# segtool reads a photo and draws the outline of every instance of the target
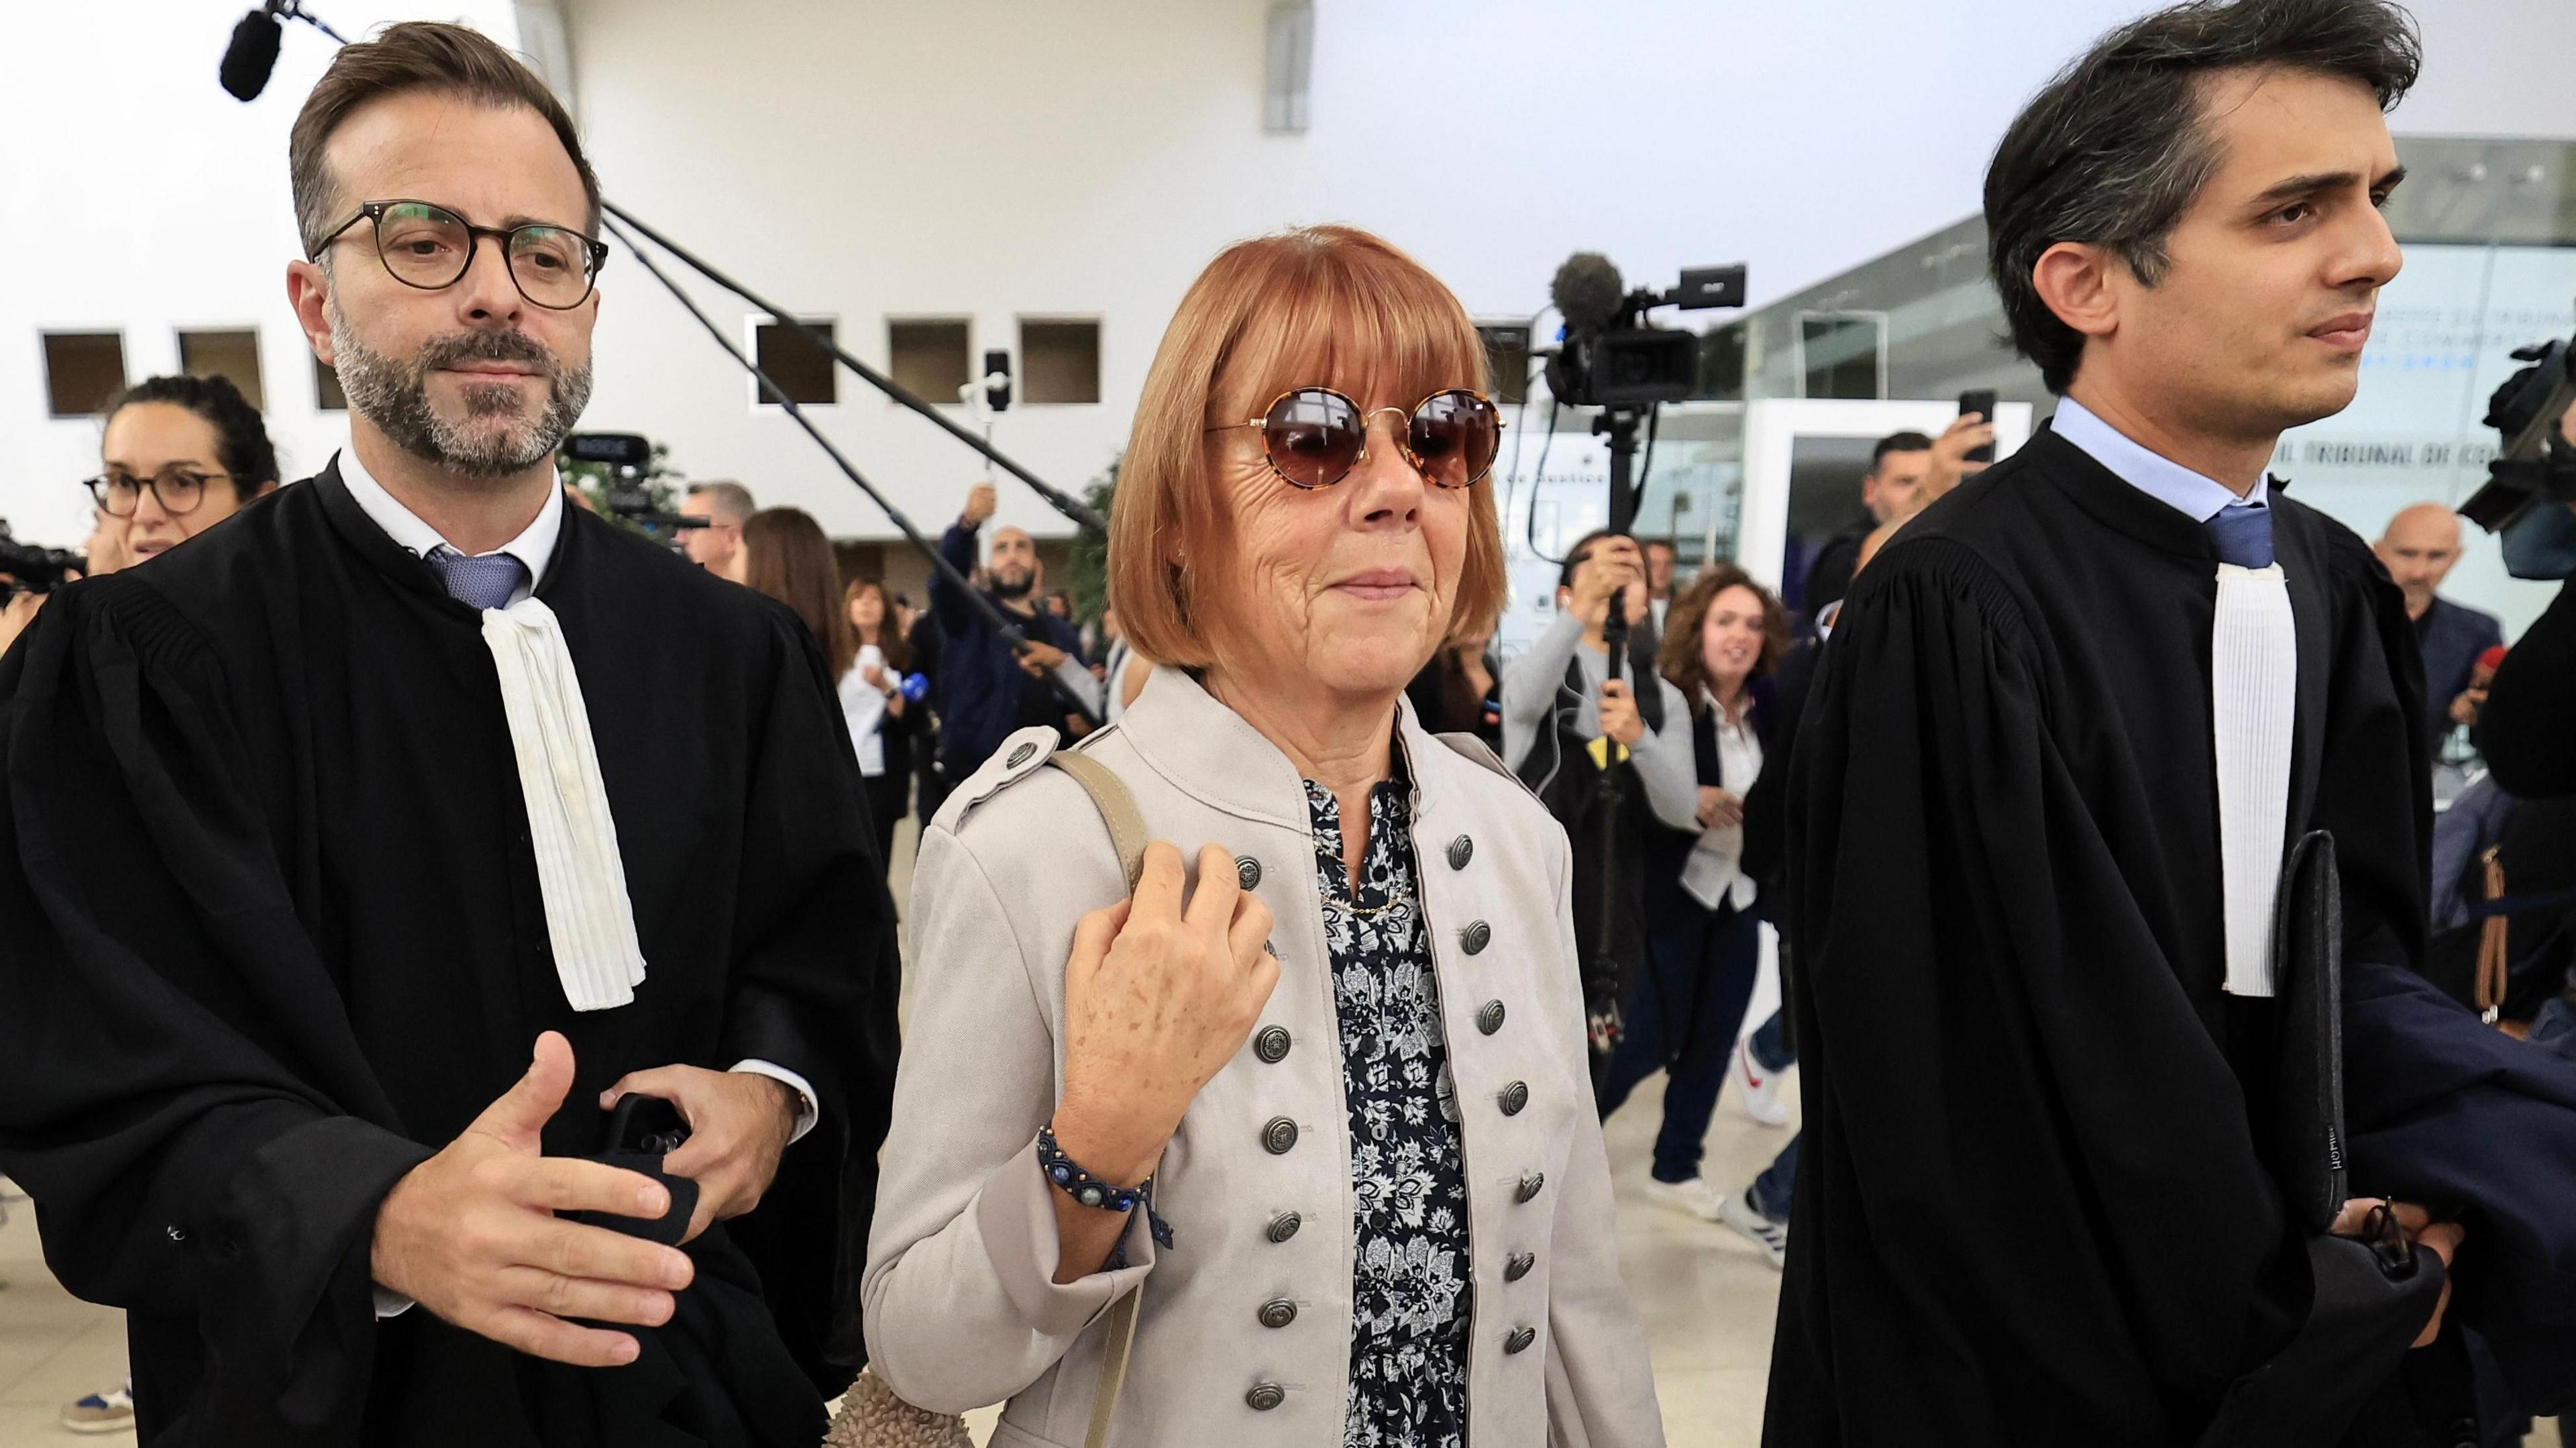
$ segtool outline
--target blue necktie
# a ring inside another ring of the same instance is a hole
[[[469,557],[443,545],[432,550],[424,559],[438,573],[451,597],[480,611],[506,607],[527,572],[519,559],[505,552]]]
[[[2237,502],[2228,506],[2206,524],[2222,562],[2254,570],[2269,568],[2274,560],[2272,541],[2272,518],[2270,508]]]

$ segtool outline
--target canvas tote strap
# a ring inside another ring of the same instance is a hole
[[[1098,761],[1075,751],[1059,750],[1048,761],[1075,779],[1091,797],[1108,830],[1128,890],[1132,894],[1141,873],[1148,835],[1133,795],[1115,773]],[[1102,1367],[1085,1448],[1107,1448],[1116,1404],[1128,1368],[1141,1299],[1141,1285],[1121,1297],[1109,1310]]]

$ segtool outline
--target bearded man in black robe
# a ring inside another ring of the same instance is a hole
[[[850,744],[815,645],[795,616],[565,502],[551,459],[589,392],[599,196],[567,114],[524,66],[470,30],[403,24],[341,52],[297,120],[290,159],[306,256],[288,269],[299,320],[350,396],[352,446],[325,469],[146,565],[62,591],[0,669],[0,1160],[35,1197],[48,1259],[74,1293],[126,1308],[142,1440],[149,1444],[724,1447],[816,1442],[822,1398],[783,1338],[745,1245],[770,1225],[764,1258],[779,1288],[828,1291],[850,1242],[833,1225],[844,1151],[872,1161],[892,1085],[892,923]],[[612,1102],[630,1094],[671,1102],[690,1134],[660,1162],[665,1181],[602,1163]],[[677,1247],[623,1230],[666,1215]]]
[[[2037,97],[2004,138],[1986,184],[1994,273],[2016,341],[2064,400],[2050,429],[1907,524],[1852,588],[1806,714],[1790,783],[1792,1002],[1807,1108],[1764,1440],[1775,1448],[1899,1442],[2161,1448],[2457,1441],[2465,1321],[2481,1330],[2530,1406],[2576,1391],[2576,1072],[2481,1022],[2422,982],[2429,812],[2419,668],[2401,598],[2360,540],[2265,477],[2279,434],[2350,403],[2377,296],[2403,261],[2379,208],[2403,175],[2383,117],[2416,76],[2418,45],[2403,12],[2380,0],[2243,0],[2176,7],[2111,34]],[[2339,863],[2341,967],[2341,1010],[2296,1016],[2275,980],[2312,959],[2274,933],[2286,859],[2311,832],[2330,833]],[[2343,1066],[2345,1123],[2312,1158],[2281,1149],[2301,1111],[2326,1119],[2331,1103],[2285,1092],[2303,1051]]]

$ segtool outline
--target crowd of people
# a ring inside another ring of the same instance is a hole
[[[2061,400],[2047,429],[1990,467],[1991,418],[1879,441],[1852,520],[1778,593],[1732,562],[1605,530],[1566,550],[1544,628],[1507,660],[1494,647],[1506,586],[1483,344],[1442,281],[1380,237],[1326,225],[1231,245],[1189,287],[1147,374],[1109,523],[1106,608],[1084,619],[980,483],[942,536],[923,605],[844,564],[817,519],[727,481],[691,486],[677,553],[590,510],[554,462],[589,393],[599,195],[569,114],[520,63],[466,28],[406,23],[340,53],[295,124],[296,315],[351,399],[351,446],[287,486],[257,412],[221,380],[150,378],[106,407],[87,577],[0,617],[0,1165],[38,1200],[48,1259],[73,1292],[127,1309],[133,1380],[66,1407],[66,1426],[206,1445],[954,1443],[954,1414],[1002,1402],[1008,1442],[1657,1445],[1664,1434],[1641,1323],[1621,1277],[1603,1119],[1664,1077],[1644,1199],[1736,1230],[1784,1274],[1765,1443],[2502,1445],[2576,1395],[2576,1125],[2566,596],[2520,643],[2438,591],[2463,545],[2446,505],[2406,508],[2367,546],[2266,474],[2279,433],[2349,403],[2372,302],[2403,261],[2378,209],[2401,178],[2384,122],[2420,63],[2404,14],[2379,0],[2240,0],[2160,11],[2108,36],[2029,104],[1987,179],[1995,276],[2016,342]],[[1753,1181],[1707,1181],[1704,1144],[1728,1081],[1751,1119],[1784,1128],[1796,1069],[1804,1119]],[[1750,1022],[1766,925],[1779,946],[1782,1008]],[[907,952],[887,880],[914,817]]]

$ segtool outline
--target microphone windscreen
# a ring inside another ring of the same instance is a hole
[[[1551,300],[1563,317],[1569,332],[1595,331],[1606,327],[1618,314],[1625,295],[1624,281],[1615,266],[1599,253],[1575,253],[1561,265],[1550,286]]]
[[[281,49],[281,25],[277,18],[263,9],[248,13],[236,26],[220,64],[219,77],[224,90],[246,103],[260,94],[271,75]]]

